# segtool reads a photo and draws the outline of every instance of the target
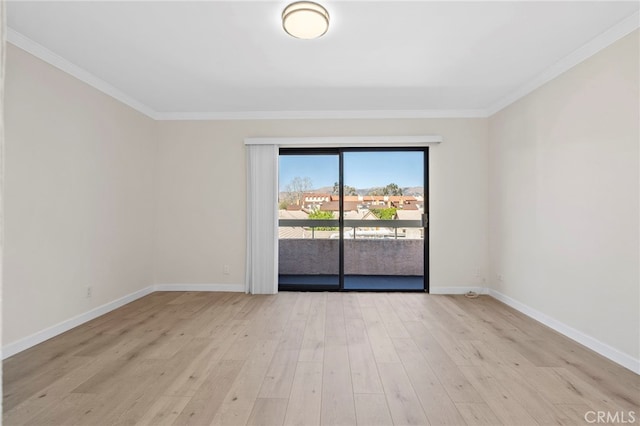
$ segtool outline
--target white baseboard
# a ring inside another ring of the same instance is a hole
[[[155,291],[192,291],[215,292],[245,292],[245,284],[157,284],[153,287]]]
[[[85,313],[81,314],[14,342],[3,346],[0,355],[3,360],[58,335],[116,309],[124,305],[149,294],[155,291],[196,291],[219,292],[244,292],[245,288],[244,284],[159,284],[150,286],[93,309]]]
[[[474,292],[478,294],[488,294],[488,289],[483,287],[430,287],[429,292],[430,294],[439,295],[458,295],[465,294],[469,292]]]
[[[93,309],[83,314],[79,315],[14,342],[3,346],[0,356],[3,360],[20,352],[87,322],[155,291],[196,291],[219,292],[245,292],[245,284],[158,284],[145,288]],[[439,295],[456,294],[464,294],[471,291],[481,294],[487,294],[524,314],[587,347],[603,356],[640,375],[640,360],[634,358],[553,318],[493,289],[478,287],[434,287],[430,289],[430,294]]]
[[[154,290],[153,286],[150,286],[100,306],[82,314],[76,316],[16,341],[8,344],[2,347],[2,354],[1,356],[3,360],[71,329],[116,309],[128,303],[152,293]]]
[[[563,323],[547,315],[493,289],[488,289],[488,294],[498,300],[541,323],[596,352],[616,363],[640,375],[640,360],[622,352],[617,349]]]

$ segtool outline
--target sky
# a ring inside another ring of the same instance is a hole
[[[377,151],[379,152],[344,152],[344,184],[360,189],[385,186],[390,183],[395,183],[401,187],[423,186],[423,153],[418,151],[390,152]],[[286,186],[295,177],[310,177],[313,189],[324,187],[332,187],[338,179],[338,155],[281,155],[279,165],[279,183],[280,191],[284,191]]]

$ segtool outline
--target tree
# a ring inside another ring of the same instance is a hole
[[[389,208],[377,209],[371,209],[370,211],[377,217],[382,220],[391,220],[395,219],[397,210],[394,206]]]
[[[379,196],[384,195],[383,192],[384,188],[376,187],[372,188],[370,188],[367,193],[367,195],[375,196]]]
[[[402,190],[398,185],[394,183],[390,183],[385,187],[383,188],[382,195],[388,195],[399,196],[403,195],[403,191]]]
[[[351,196],[358,195],[356,188],[351,186],[345,185],[344,186],[344,195],[347,196]],[[340,183],[336,182],[334,184],[332,193],[336,195],[340,194],[339,193],[339,184]]]
[[[288,201],[284,200],[283,200],[279,202],[279,210],[286,210],[287,208],[290,204]]]
[[[324,211],[317,209],[308,214],[308,219],[331,220],[335,218],[334,217],[333,213],[330,211]]]
[[[312,188],[312,180],[308,177],[303,177],[295,176],[285,187],[286,196],[286,200],[291,204],[302,205],[302,197],[303,193],[310,191]]]
[[[330,220],[334,219],[334,214],[330,211],[322,211],[317,209],[308,214],[308,219]],[[339,229],[336,227],[315,227],[316,230],[325,231],[333,231]]]

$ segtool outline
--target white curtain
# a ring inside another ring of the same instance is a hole
[[[4,0],[0,0],[0,339],[1,341],[2,317],[2,275],[2,265],[4,242],[4,119],[5,69],[6,47],[6,5]],[[2,393],[2,380],[0,380],[0,394]],[[0,366],[0,379],[2,375]],[[0,402],[0,412],[2,407]]]
[[[278,215],[277,211],[278,189],[278,146],[271,144],[259,145],[247,144],[247,151],[247,253],[246,276],[246,292],[253,294],[277,294],[278,254],[277,228]]]

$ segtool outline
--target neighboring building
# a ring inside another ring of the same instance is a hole
[[[332,196],[326,193],[304,193],[302,196],[302,208],[308,211],[312,211],[317,209],[321,207],[325,203],[330,201]]]
[[[421,200],[414,196],[394,196],[372,195],[358,195],[356,196],[345,196],[345,203],[356,202],[359,208],[387,208],[394,207],[398,209],[402,209],[412,205],[417,205]],[[331,195],[331,202],[339,202],[339,195]]]
[[[336,212],[339,211],[339,201],[329,201],[324,203],[320,207],[320,211],[332,211]],[[344,205],[344,212],[354,211],[358,211],[358,203],[353,201],[349,201],[345,200]]]
[[[278,227],[278,233],[279,239],[296,239],[309,238],[306,234],[311,234],[302,227]],[[308,219],[308,214],[301,210],[290,210],[288,207],[287,210],[279,210],[278,215],[278,219]]]
[[[395,196],[362,195],[358,196],[345,196],[344,203],[344,216],[346,220],[367,220],[376,221],[380,219],[371,210],[393,207],[397,209],[394,219],[411,220],[420,220],[422,216],[422,197],[406,196]],[[316,210],[333,212],[335,219],[338,215],[340,206],[338,194],[306,193],[301,197],[302,205],[293,205],[287,206],[286,210],[279,210],[279,219],[307,219],[309,213]],[[375,226],[366,227],[358,227],[355,231],[355,238],[396,238],[419,239],[423,238],[423,228],[391,228]],[[313,230],[304,227],[279,227],[279,238],[337,238],[339,233]],[[345,227],[345,238],[354,238],[354,229]]]
[[[399,220],[422,220],[422,211],[415,209],[406,209],[396,211],[398,221]],[[418,228],[399,228],[398,233],[407,239],[420,239],[424,237],[424,230],[423,226]]]

